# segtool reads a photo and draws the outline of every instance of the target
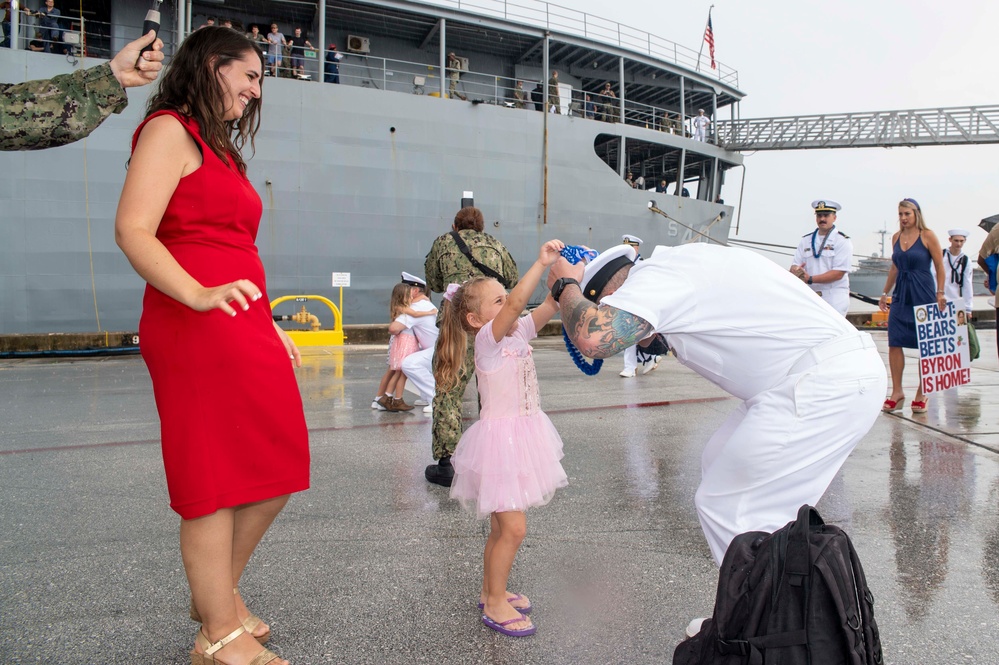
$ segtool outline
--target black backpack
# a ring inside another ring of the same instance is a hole
[[[880,665],[883,661],[879,632],[873,615],[873,602],[860,561],[848,536],[836,526],[826,525],[812,506],[802,505],[795,520],[772,534],[754,531],[738,535],[729,546],[721,566],[714,615],[704,623],[700,632],[676,646],[672,665]]]

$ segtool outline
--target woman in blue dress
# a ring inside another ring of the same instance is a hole
[[[883,411],[889,412],[901,409],[905,398],[902,387],[902,376],[905,364],[903,348],[918,348],[913,307],[936,302],[940,310],[946,307],[941,245],[935,234],[927,228],[918,203],[911,197],[900,202],[898,208],[899,230],[892,238],[892,263],[879,304],[881,311],[889,311],[888,330],[889,362],[892,384],[891,394],[884,402]],[[914,399],[911,404],[912,413],[926,413],[927,405],[920,378]],[[890,310],[886,298],[892,293],[892,300]],[[935,267],[936,277],[931,273],[931,265]]]

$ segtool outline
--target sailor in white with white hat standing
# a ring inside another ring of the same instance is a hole
[[[973,309],[973,265],[970,259],[962,250],[969,234],[966,229],[952,229],[948,231],[951,246],[943,251],[943,263],[945,275],[944,288],[946,300],[954,303],[956,308],[962,308],[970,316]],[[935,268],[931,263],[931,272],[935,275]]]
[[[801,504],[816,504],[848,456],[878,418],[887,384],[885,366],[869,334],[857,330],[797,279],[771,261],[747,250],[699,243],[672,247],[658,246],[650,257],[635,264],[635,249],[622,245],[609,249],[584,267],[561,259],[551,266],[548,281],[569,337],[584,356],[602,359],[661,332],[681,363],[742,401],[706,444],[701,457],[702,480],[693,500],[713,557],[719,564],[735,535],[754,530],[772,532],[794,519]]]
[[[419,317],[407,317],[421,350],[406,356],[401,365],[401,368],[406,377],[413,383],[422,398],[414,403],[424,405],[424,413],[432,413],[431,406],[435,391],[435,382],[432,370],[432,359],[439,332],[433,316],[423,316]],[[426,294],[427,286],[424,280],[410,273],[401,272],[401,282],[414,287],[414,293]],[[410,307],[417,311],[430,311],[436,309],[427,296],[419,299],[414,298]]]
[[[839,203],[829,200],[816,200],[811,203],[815,213],[816,229],[802,237],[796,250],[790,271],[818,294],[837,311],[845,316],[849,307],[849,274],[852,264],[853,246],[850,238],[835,228],[837,213],[841,208]]]

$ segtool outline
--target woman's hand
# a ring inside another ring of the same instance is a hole
[[[944,294],[937,292],[937,305],[941,312],[945,311],[947,308],[947,302],[946,298]]]
[[[297,347],[285,331],[274,322],[274,326],[291,360],[294,367],[301,367],[302,365],[301,355]]]
[[[883,295],[879,297],[878,306],[881,312],[888,312],[889,308],[887,302],[887,295]]]
[[[187,304],[196,311],[209,311],[213,309],[218,309],[231,316],[235,316],[237,312],[230,304],[231,302],[244,311],[249,310],[249,303],[261,298],[262,294],[259,288],[250,280],[242,279],[226,284],[213,287],[203,287],[200,292],[196,294],[192,302]]]
[[[566,246],[562,241],[556,239],[546,242],[540,249],[538,260],[543,266],[550,266],[556,262],[560,257],[560,252]]]

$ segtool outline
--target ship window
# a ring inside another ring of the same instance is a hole
[[[629,138],[625,141],[626,151],[625,173],[631,173],[636,180],[640,177],[644,179],[646,189],[656,190],[665,179],[669,187],[668,192],[673,193],[682,152],[680,148],[652,142]],[[608,134],[599,134],[594,141],[594,149],[597,155],[614,173],[618,173],[621,156],[622,137]],[[693,171],[685,167],[689,177]]]
[[[715,174],[715,156],[697,152],[697,144],[691,141],[683,141],[689,144],[685,149],[670,145],[628,137],[624,142],[626,148],[624,174],[631,173],[636,181],[641,177],[647,190],[661,190],[664,180],[667,194],[675,194],[679,192],[676,183],[682,157],[683,165],[683,186],[690,197],[705,200],[716,200],[721,197],[725,171],[738,165],[722,160],[716,161],[720,173]],[[622,136],[609,134],[599,134],[594,141],[595,154],[617,175],[622,157]]]

